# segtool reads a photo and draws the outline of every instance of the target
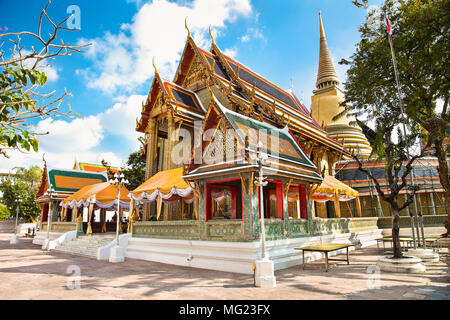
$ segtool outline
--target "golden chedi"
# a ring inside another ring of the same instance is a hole
[[[368,158],[372,149],[367,139],[358,125],[350,125],[350,119],[345,115],[334,121],[334,117],[344,111],[344,107],[339,105],[345,100],[344,92],[339,88],[340,82],[334,67],[329,49],[327,43],[320,13],[319,11],[320,37],[320,44],[319,65],[316,86],[317,90],[313,91],[314,95],[312,96],[311,113],[312,117],[316,119],[320,125],[323,125],[330,137],[343,143],[344,147],[357,155],[361,158]]]

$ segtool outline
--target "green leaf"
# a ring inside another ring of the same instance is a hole
[[[39,147],[39,143],[37,139],[35,138],[31,140],[30,141],[30,142],[33,148],[34,152],[38,152]]]

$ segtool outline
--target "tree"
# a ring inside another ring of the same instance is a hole
[[[140,152],[134,152],[129,155],[127,162],[127,168],[123,170],[124,176],[129,182],[127,188],[132,191],[145,182],[145,178],[146,160],[140,156]]]
[[[345,84],[346,102],[346,113],[358,116],[375,111],[380,103],[397,110],[399,116],[404,117],[400,107],[387,33],[385,19],[389,17],[393,31],[393,42],[398,69],[400,83],[401,101],[410,126],[421,125],[430,139],[439,163],[438,170],[441,184],[445,190],[446,207],[450,209],[450,186],[448,160],[449,150],[446,150],[443,142],[448,135],[446,129],[450,120],[450,114],[448,110],[450,86],[450,62],[448,50],[450,46],[450,2],[446,0],[387,0],[380,9],[369,12],[365,23],[360,27],[361,39],[350,62],[344,59],[340,62],[349,66],[348,79]],[[356,6],[368,8],[368,0],[352,1]],[[442,103],[442,111],[437,112],[437,103]],[[450,221],[450,212],[448,212],[448,221]]]
[[[9,211],[15,214],[15,213],[19,205],[19,217],[21,217],[28,221],[32,221],[40,215],[40,211],[35,201],[35,196],[42,174],[41,168],[34,166],[17,173],[15,181],[8,179],[4,180],[0,185],[0,189],[3,193],[3,197],[2,201]],[[16,199],[20,199],[22,200],[20,204]]]
[[[400,232],[399,220],[401,211],[408,207],[414,201],[414,197],[419,188],[418,186],[408,185],[407,178],[411,173],[412,169],[412,164],[417,160],[424,156],[425,151],[432,143],[431,138],[427,144],[418,154],[412,155],[408,152],[414,144],[417,138],[421,134],[418,128],[405,135],[400,128],[403,124],[399,121],[400,115],[395,109],[393,110],[389,107],[380,106],[383,110],[375,117],[376,126],[376,130],[370,133],[376,138],[372,144],[373,153],[380,161],[384,160],[385,166],[386,179],[388,183],[388,192],[383,191],[379,181],[357,156],[352,154],[353,159],[358,163],[358,169],[366,174],[374,183],[376,189],[381,199],[389,203],[392,214],[392,230],[394,257],[399,259],[402,255],[399,236]],[[401,206],[399,203],[399,194],[404,189],[409,191],[407,199]],[[398,142],[395,142],[393,132],[397,127]]]
[[[126,165],[126,168],[121,168],[120,170],[124,175],[125,179],[129,181],[129,182],[126,186],[128,190],[133,190],[145,182],[145,176],[146,160],[140,156],[140,152],[134,152],[129,155]],[[114,173],[111,169],[111,165],[103,159],[101,162],[102,166],[106,167],[107,169],[108,178],[111,180],[114,179]]]
[[[60,110],[63,99],[70,94],[66,91],[57,97],[55,91],[48,93],[39,92],[47,81],[47,77],[41,69],[44,61],[78,52],[87,45],[74,46],[61,40],[57,43],[58,33],[62,30],[72,31],[77,29],[69,29],[62,26],[71,16],[56,24],[51,20],[46,11],[50,3],[49,0],[40,15],[37,33],[26,31],[14,33],[0,33],[0,153],[9,158],[7,150],[16,149],[29,152],[32,148],[36,153],[38,149],[38,140],[35,136],[49,134],[45,132],[37,132],[34,119],[43,119],[62,116],[71,118],[72,112],[68,101],[69,111],[64,112]],[[44,18],[54,30],[46,39],[42,35],[42,29]],[[32,46],[28,49],[23,48],[21,37],[26,37],[30,42],[35,41],[39,47]],[[8,57],[3,49],[9,51]]]
[[[114,178],[114,176],[115,172],[111,169],[111,165],[106,160],[102,159],[101,162],[102,166],[106,168],[107,170],[108,181],[109,180],[113,180]]]
[[[360,27],[361,39],[356,47],[356,51],[352,56],[350,61],[344,60],[340,62],[350,66],[347,72],[348,78],[344,85],[346,98],[343,104],[345,109],[343,113],[336,116],[335,119],[346,113],[355,118],[367,117],[366,123],[375,122],[375,130],[370,130],[369,126],[364,126],[365,131],[371,138],[371,143],[373,150],[372,156],[384,162],[388,191],[383,190],[379,182],[371,172],[357,156],[353,154],[353,159],[358,163],[360,171],[364,172],[374,184],[381,199],[389,203],[392,214],[392,229],[394,257],[399,259],[402,255],[399,238],[399,216],[401,211],[409,206],[413,201],[415,194],[418,190],[417,186],[409,185],[407,179],[412,170],[412,164],[423,156],[427,148],[434,143],[434,136],[428,136],[427,145],[419,151],[414,149],[417,140],[421,134],[421,128],[418,123],[404,114],[403,100],[406,108],[411,108],[410,101],[397,91],[395,75],[390,46],[387,38],[384,12],[390,12],[395,3],[401,5],[404,1],[387,0],[385,4],[380,11],[371,11],[368,15],[364,24]],[[399,194],[404,189],[408,190],[408,198],[402,206],[399,202]],[[399,70],[406,67],[399,62],[398,64]],[[360,6],[367,5],[367,0],[362,3],[357,2]],[[403,56],[399,59],[403,61]]]

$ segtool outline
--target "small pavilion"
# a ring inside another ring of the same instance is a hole
[[[107,182],[106,172],[87,172],[63,169],[48,169],[46,163],[44,163],[44,168],[40,186],[36,195],[36,202],[41,210],[40,230],[45,231],[47,227],[50,216],[50,232],[64,232],[76,229],[75,228],[76,215],[73,214],[72,210],[66,210],[63,212],[62,207],[58,204],[78,191],[83,187],[99,183]],[[54,192],[51,198],[47,191],[52,184]]]
[[[64,216],[68,210],[72,210],[74,216],[78,217],[76,222],[83,222],[83,229],[82,231],[89,235],[93,233],[104,233],[109,231],[111,232],[116,230],[116,222],[106,222],[106,212],[112,210],[117,210],[118,196],[118,188],[108,182],[104,182],[86,186],[82,188],[77,192],[60,202],[60,205]],[[129,209],[130,204],[129,191],[125,186],[121,186],[120,193],[120,199],[119,220],[121,220],[123,215],[123,211]],[[88,208],[87,221],[83,221],[83,214],[81,208]],[[96,210],[100,210],[99,222],[95,223]]]

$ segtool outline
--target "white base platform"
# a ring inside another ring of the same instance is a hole
[[[426,273],[426,267],[421,263],[422,261],[420,258],[409,256],[404,257],[399,259],[395,259],[390,256],[385,256],[380,258],[377,264],[381,271],[401,273]]]
[[[419,258],[424,262],[439,262],[439,254],[432,251],[434,250],[430,249],[408,249],[407,255]]]
[[[17,235],[13,235],[10,240],[10,244],[17,244],[19,243],[19,239]]]
[[[47,236],[47,232],[45,231],[38,231],[33,239],[32,243],[38,245],[43,245],[45,241]],[[64,234],[65,233],[54,232],[50,232],[49,234],[49,238],[50,240],[54,240],[58,238]]]
[[[255,264],[256,268],[255,279],[255,286],[257,287],[261,287],[272,288],[276,287],[276,279],[274,275],[274,266],[273,261],[265,259],[261,260],[257,260]]]
[[[123,247],[116,245],[110,249],[110,253],[109,262],[114,263],[124,262],[125,258],[125,250]]]
[[[230,242],[177,240],[142,238],[130,238],[128,244],[125,257],[130,258],[164,263],[168,264],[244,274],[253,274],[252,265],[261,258],[261,242]],[[358,244],[357,248],[375,245],[377,239],[382,237],[382,230],[377,229],[371,231],[323,236],[308,237],[265,242],[269,258],[274,262],[274,271],[302,264],[301,251],[293,249],[298,247],[323,243],[351,243]],[[323,255],[319,253],[305,253],[305,261],[310,261],[322,259]],[[345,253],[345,249],[332,253],[330,256]],[[354,250],[353,246],[350,250]]]

